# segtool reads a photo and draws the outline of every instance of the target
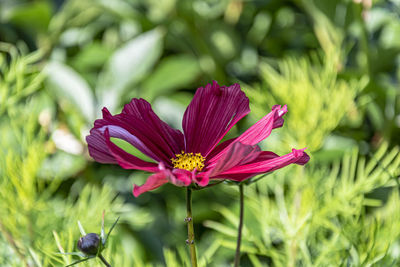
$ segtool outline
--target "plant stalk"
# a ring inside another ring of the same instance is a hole
[[[111,266],[101,254],[98,255],[98,256],[105,266],[110,267],[111,267]]]
[[[23,254],[19,249],[13,237],[10,232],[8,232],[6,228],[4,226],[0,220],[0,234],[3,233],[6,239],[14,250],[23,263],[28,267],[30,267],[31,266],[27,263],[25,258]]]
[[[195,248],[194,239],[195,239],[192,212],[192,189],[188,187],[187,186],[186,199],[186,204],[187,216],[185,220],[187,222],[188,228],[188,238],[186,242],[187,243],[189,247],[191,263],[192,267],[197,267],[196,246]]]
[[[234,263],[234,267],[239,267],[240,263],[240,251],[242,235],[243,222],[244,212],[244,201],[243,184],[241,183],[239,184],[240,204],[240,208],[239,223],[238,228],[237,243],[235,257]]]

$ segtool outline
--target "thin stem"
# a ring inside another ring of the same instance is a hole
[[[6,228],[4,226],[0,220],[0,234],[2,231],[4,235],[7,240],[18,256],[24,264],[28,267],[30,266],[26,261],[25,257],[19,249],[13,237],[10,232],[8,232]]]
[[[225,181],[222,180],[220,181],[216,181],[218,182],[211,183],[204,187],[199,186],[193,187],[192,186],[192,190],[196,191],[201,190],[215,186]]]
[[[195,237],[194,234],[194,230],[192,212],[192,189],[188,187],[187,186],[186,201],[187,216],[185,220],[187,222],[188,228],[188,237],[187,241],[186,241],[189,247],[191,263],[192,267],[197,267],[197,263],[196,250],[194,242]]]
[[[238,230],[237,243],[235,257],[234,263],[234,267],[239,267],[240,263],[240,250],[242,235],[243,222],[244,210],[244,201],[243,184],[241,183],[239,184],[240,204],[240,210],[239,221]]]
[[[98,256],[105,266],[110,267],[111,267],[111,266],[100,253]]]

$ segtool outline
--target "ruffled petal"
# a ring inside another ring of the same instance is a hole
[[[208,84],[205,88],[202,87],[197,90],[193,99],[186,110],[183,119],[183,127],[185,138],[185,152],[200,153],[207,158],[208,153],[212,150],[231,128],[242,118],[249,113],[249,101],[245,94],[241,90],[239,84],[235,84],[229,87],[219,86],[214,80],[212,84]]]
[[[111,143],[109,132],[107,128],[104,133],[104,142],[106,147],[108,148],[110,155],[112,155],[116,161],[122,168],[129,169],[143,170],[145,171],[154,172],[158,171],[158,167],[157,164],[151,162],[147,162],[140,159],[125,151],[116,145],[112,142]]]
[[[285,104],[282,108],[280,105],[274,105],[271,112],[266,115],[238,137],[233,139],[228,140],[222,143],[215,148],[216,151],[211,151],[212,156],[208,159],[210,163],[218,161],[230,148],[234,144],[239,142],[243,144],[248,145],[254,146],[268,137],[271,133],[273,129],[283,126],[284,121],[282,117],[287,113],[287,107]]]
[[[173,175],[171,176],[170,181],[172,183],[175,185],[180,186],[189,186],[192,182],[194,178],[194,174],[191,172],[187,170],[181,169],[173,169],[172,172]]]
[[[168,176],[169,174],[167,170],[162,170],[158,172],[148,177],[148,178],[144,184],[140,186],[134,185],[133,192],[133,196],[137,197],[143,193],[149,191],[153,190],[161,186],[169,181]]]
[[[130,103],[125,106],[121,114],[112,116],[106,108],[103,109],[103,119],[96,120],[94,128],[98,129],[103,132],[108,127],[110,136],[123,139],[131,144],[143,153],[153,159],[159,162],[163,162],[167,165],[171,164],[170,159],[177,153],[184,149],[184,141],[183,134],[178,130],[172,128],[160,119],[153,111],[150,104],[143,99],[133,99]]]
[[[208,185],[209,183],[209,175],[207,173],[203,172],[196,174],[194,178],[194,182],[198,184],[200,186],[204,187]]]
[[[297,149],[292,149],[292,152],[288,154],[283,156],[279,156],[272,152],[266,151],[261,152],[257,158],[252,161],[242,165],[239,165],[224,171],[213,178],[221,178],[230,179],[238,181],[241,181],[255,175],[270,172],[284,167],[288,165],[293,164],[303,165],[307,163],[310,158],[307,153],[304,152],[305,149],[295,150]]]
[[[194,173],[186,170],[180,169],[172,169],[174,170],[167,169],[163,163],[158,164],[158,172],[150,176],[142,186],[134,185],[133,192],[134,196],[136,197],[145,192],[150,191],[159,187],[164,184],[169,182],[177,186],[189,186],[192,182],[194,178]]]

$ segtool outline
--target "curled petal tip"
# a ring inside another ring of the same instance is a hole
[[[103,107],[102,112],[103,118],[109,117],[112,116],[108,109],[105,107]]]
[[[104,136],[108,139],[110,138],[109,129],[107,126],[104,128],[104,133],[103,131]]]
[[[296,162],[295,163],[300,165],[304,165],[305,164],[310,160],[310,156],[306,153],[303,151],[307,149],[308,148],[304,148],[302,149],[296,150],[298,149],[292,149],[292,152],[295,157],[298,158]]]
[[[288,109],[287,110],[287,106],[286,103],[283,107],[280,105],[275,105],[272,107],[272,111],[275,111],[276,110],[279,117],[281,117],[285,114],[287,113]]]
[[[286,113],[287,113],[288,110],[287,107],[286,103],[283,107],[280,105],[273,105],[271,110],[273,111],[277,110],[278,111],[278,115],[281,116],[282,116]]]
[[[293,147],[292,152],[295,157],[301,157],[303,155],[304,151],[304,149],[294,149]]]
[[[276,111],[275,116],[275,120],[273,124],[273,128],[278,128],[283,126],[284,120],[282,117],[287,113],[287,105],[284,105],[282,108],[281,105],[274,105],[272,108],[272,112]]]
[[[280,109],[281,105],[273,105],[271,109],[272,110]]]
[[[287,110],[287,105],[286,104],[282,107],[283,108],[279,110],[278,113],[279,116],[282,116],[287,113],[288,109]]]
[[[132,192],[134,196],[134,197],[138,197],[142,192],[140,192],[139,187],[140,186],[134,185],[133,191]]]

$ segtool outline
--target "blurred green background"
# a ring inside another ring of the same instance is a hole
[[[98,164],[88,156],[85,138],[104,105],[115,115],[133,97],[144,98],[151,102],[156,113],[171,125],[180,129],[182,115],[196,88],[215,80],[224,86],[239,82],[250,99],[252,113],[227,134],[234,137],[268,112],[273,104],[289,105],[284,127],[276,130],[261,146],[281,154],[296,148],[307,147],[312,160],[304,167],[292,166],[274,173],[245,188],[245,221],[242,266],[398,266],[400,262],[400,208],[399,189],[400,155],[400,1],[344,0],[243,1],[239,0],[0,0],[0,266],[63,266],[78,259],[56,253],[77,251],[76,243],[80,236],[77,220],[81,221],[87,232],[100,232],[102,209],[106,210],[106,230],[119,215],[121,220],[114,231],[104,256],[115,266],[189,266],[185,242],[185,191],[170,184],[134,199],[131,192],[133,183],[142,184],[148,174],[124,170],[118,166]],[[238,191],[236,186],[223,184],[194,193],[193,208],[198,253],[201,266],[229,266],[233,263],[238,217]],[[93,260],[81,266],[101,266],[100,262]]]

